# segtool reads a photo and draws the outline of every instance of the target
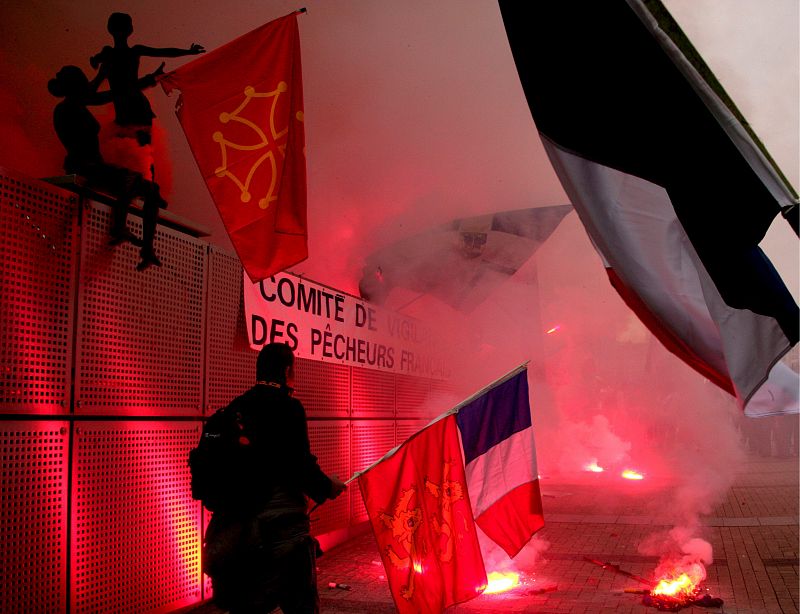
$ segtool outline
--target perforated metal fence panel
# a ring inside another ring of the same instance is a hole
[[[242,301],[242,268],[237,257],[179,231],[158,226],[155,248],[164,265],[138,272],[139,250],[130,245],[109,246],[110,208],[50,185],[0,169],[0,293],[0,453],[3,459],[0,498],[0,611],[6,613],[171,612],[210,596],[210,582],[201,574],[201,540],[208,517],[191,497],[187,456],[199,439],[203,418],[253,385],[257,353],[248,346]],[[450,393],[441,383],[374,370],[297,358],[295,392],[306,408],[311,446],[324,471],[346,480],[355,471],[364,469],[448,407],[431,409]],[[319,536],[368,519],[355,482],[342,496],[321,506],[312,516],[312,531]],[[127,225],[134,234],[141,234],[141,219],[132,213]]]
[[[202,576],[202,599],[210,599],[213,595],[213,590],[211,578],[203,573]],[[202,524],[202,535],[204,536],[211,519],[212,514],[201,508]],[[201,555],[201,563],[202,561],[202,553]]]
[[[213,588],[211,579],[209,576],[203,575],[203,599],[210,599],[213,595]]]
[[[199,415],[202,411],[202,370],[204,326],[205,245],[198,240],[171,229],[159,226],[154,245],[163,265],[140,272],[135,269],[139,259],[138,249],[128,244],[113,247],[109,245],[110,207],[90,202],[85,208],[82,236],[81,281],[78,303],[78,316],[76,370],[76,412],[81,414],[142,415]],[[141,218],[129,216],[128,227],[138,236],[141,232]]]
[[[206,413],[209,414],[223,406],[254,384],[257,352],[249,347],[242,302],[242,290],[243,270],[238,258],[216,248],[211,247],[208,254],[208,291],[207,314],[208,322],[206,346]]]
[[[303,404],[309,417],[340,418],[349,417],[350,409],[351,374],[348,366],[297,358],[295,371],[296,385],[296,396]]]
[[[428,404],[432,413],[431,416],[436,416],[454,407],[464,400],[464,397],[459,395],[456,391],[454,385],[448,380],[442,380],[432,379],[430,382],[430,391],[428,399]]]
[[[393,418],[395,414],[395,374],[356,367],[352,367],[352,417],[357,418]]]
[[[419,431],[430,422],[427,420],[416,419],[418,420],[398,420],[396,424],[396,440],[398,445],[403,443],[410,437]]]
[[[71,328],[74,300],[73,282],[76,263],[77,219],[77,199],[70,193],[42,182],[32,180],[0,168],[0,296],[0,370],[0,411],[7,413],[64,413],[69,411],[71,346]]]
[[[424,378],[411,376],[398,376],[396,383],[396,394],[397,418],[421,418],[429,415],[430,410],[426,405],[428,401],[430,392],[430,380]]]
[[[309,436],[312,452],[317,456],[321,468],[327,475],[336,475],[343,480],[347,480],[352,472],[350,468],[350,433],[349,422],[345,420],[323,421],[313,421],[309,422]],[[361,496],[352,487],[357,490],[357,484],[353,483],[351,488],[346,490],[333,501],[327,501],[312,514],[312,532],[316,535],[347,527],[349,523],[350,501],[351,496]]]
[[[395,446],[395,422],[391,420],[352,420],[351,425],[351,467],[353,472],[362,471],[380,458]],[[351,524],[355,524],[369,519],[361,496],[351,496]]]
[[[69,436],[66,422],[54,421],[18,422],[0,423],[0,452],[3,461],[0,470],[2,489],[0,500],[0,612],[25,614],[62,612],[66,611],[67,545],[67,493]]]
[[[75,428],[73,458],[72,509],[71,612],[125,612],[167,612],[197,601],[201,593],[200,551],[201,537],[200,504],[191,499],[187,454],[199,438],[200,424],[192,422],[98,422],[79,422]]]

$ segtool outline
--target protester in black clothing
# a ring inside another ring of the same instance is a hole
[[[305,411],[301,403],[293,397],[294,354],[286,344],[272,343],[262,348],[257,360],[257,384],[232,402],[226,410],[235,412],[241,435],[239,440],[250,452],[251,469],[247,473],[248,497],[230,508],[215,511],[206,533],[203,568],[212,578],[215,601],[233,614],[269,613],[279,605],[284,614],[315,614],[319,612],[319,597],[316,582],[316,541],[310,537],[307,496],[319,503],[337,497],[347,486],[335,476],[328,477],[320,468],[310,448]]]
[[[106,163],[101,154],[99,140],[100,125],[88,107],[110,103],[112,99],[110,91],[97,92],[97,80],[90,82],[81,69],[75,66],[64,66],[48,84],[48,89],[52,95],[65,99],[56,105],[54,112],[54,125],[57,135],[67,151],[64,166],[65,172],[83,177],[91,187],[107,191],[116,197],[111,233],[113,245],[128,241],[141,245],[141,261],[136,269],[142,270],[152,265],[161,266],[153,246],[159,208],[164,208],[167,204],[160,195],[158,185],[132,170]],[[130,201],[137,197],[143,197],[143,231],[141,242],[127,230],[126,222]],[[163,64],[155,72],[139,80],[138,86],[142,88],[155,86],[155,78],[163,71]]]

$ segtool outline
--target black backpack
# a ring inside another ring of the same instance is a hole
[[[205,424],[198,445],[189,452],[189,465],[191,476],[191,490],[193,499],[201,501],[206,509],[213,512],[224,511],[243,511],[251,505],[254,494],[252,481],[254,454],[250,442],[246,434],[241,414],[234,405],[230,405],[215,412]]]

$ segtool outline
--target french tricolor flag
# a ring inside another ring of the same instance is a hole
[[[797,229],[797,196],[759,145],[743,118],[661,3],[641,0],[563,1],[528,3],[500,0],[501,13],[523,90],[544,147],[561,182],[603,262],[614,289],[665,347],[709,380],[736,397],[748,417],[800,412],[799,375],[780,360],[800,339],[800,313],[796,301],[758,244],[779,212]]]
[[[531,416],[526,368],[521,366],[454,410],[463,448],[467,487],[476,524],[511,557],[515,556],[544,524]]]

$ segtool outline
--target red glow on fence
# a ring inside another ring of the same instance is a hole
[[[486,594],[495,594],[505,592],[511,590],[520,584],[519,573],[513,572],[502,572],[492,571],[487,576],[487,586],[483,593]]]
[[[643,480],[645,475],[633,470],[627,469],[622,472],[621,477],[630,480]]]

